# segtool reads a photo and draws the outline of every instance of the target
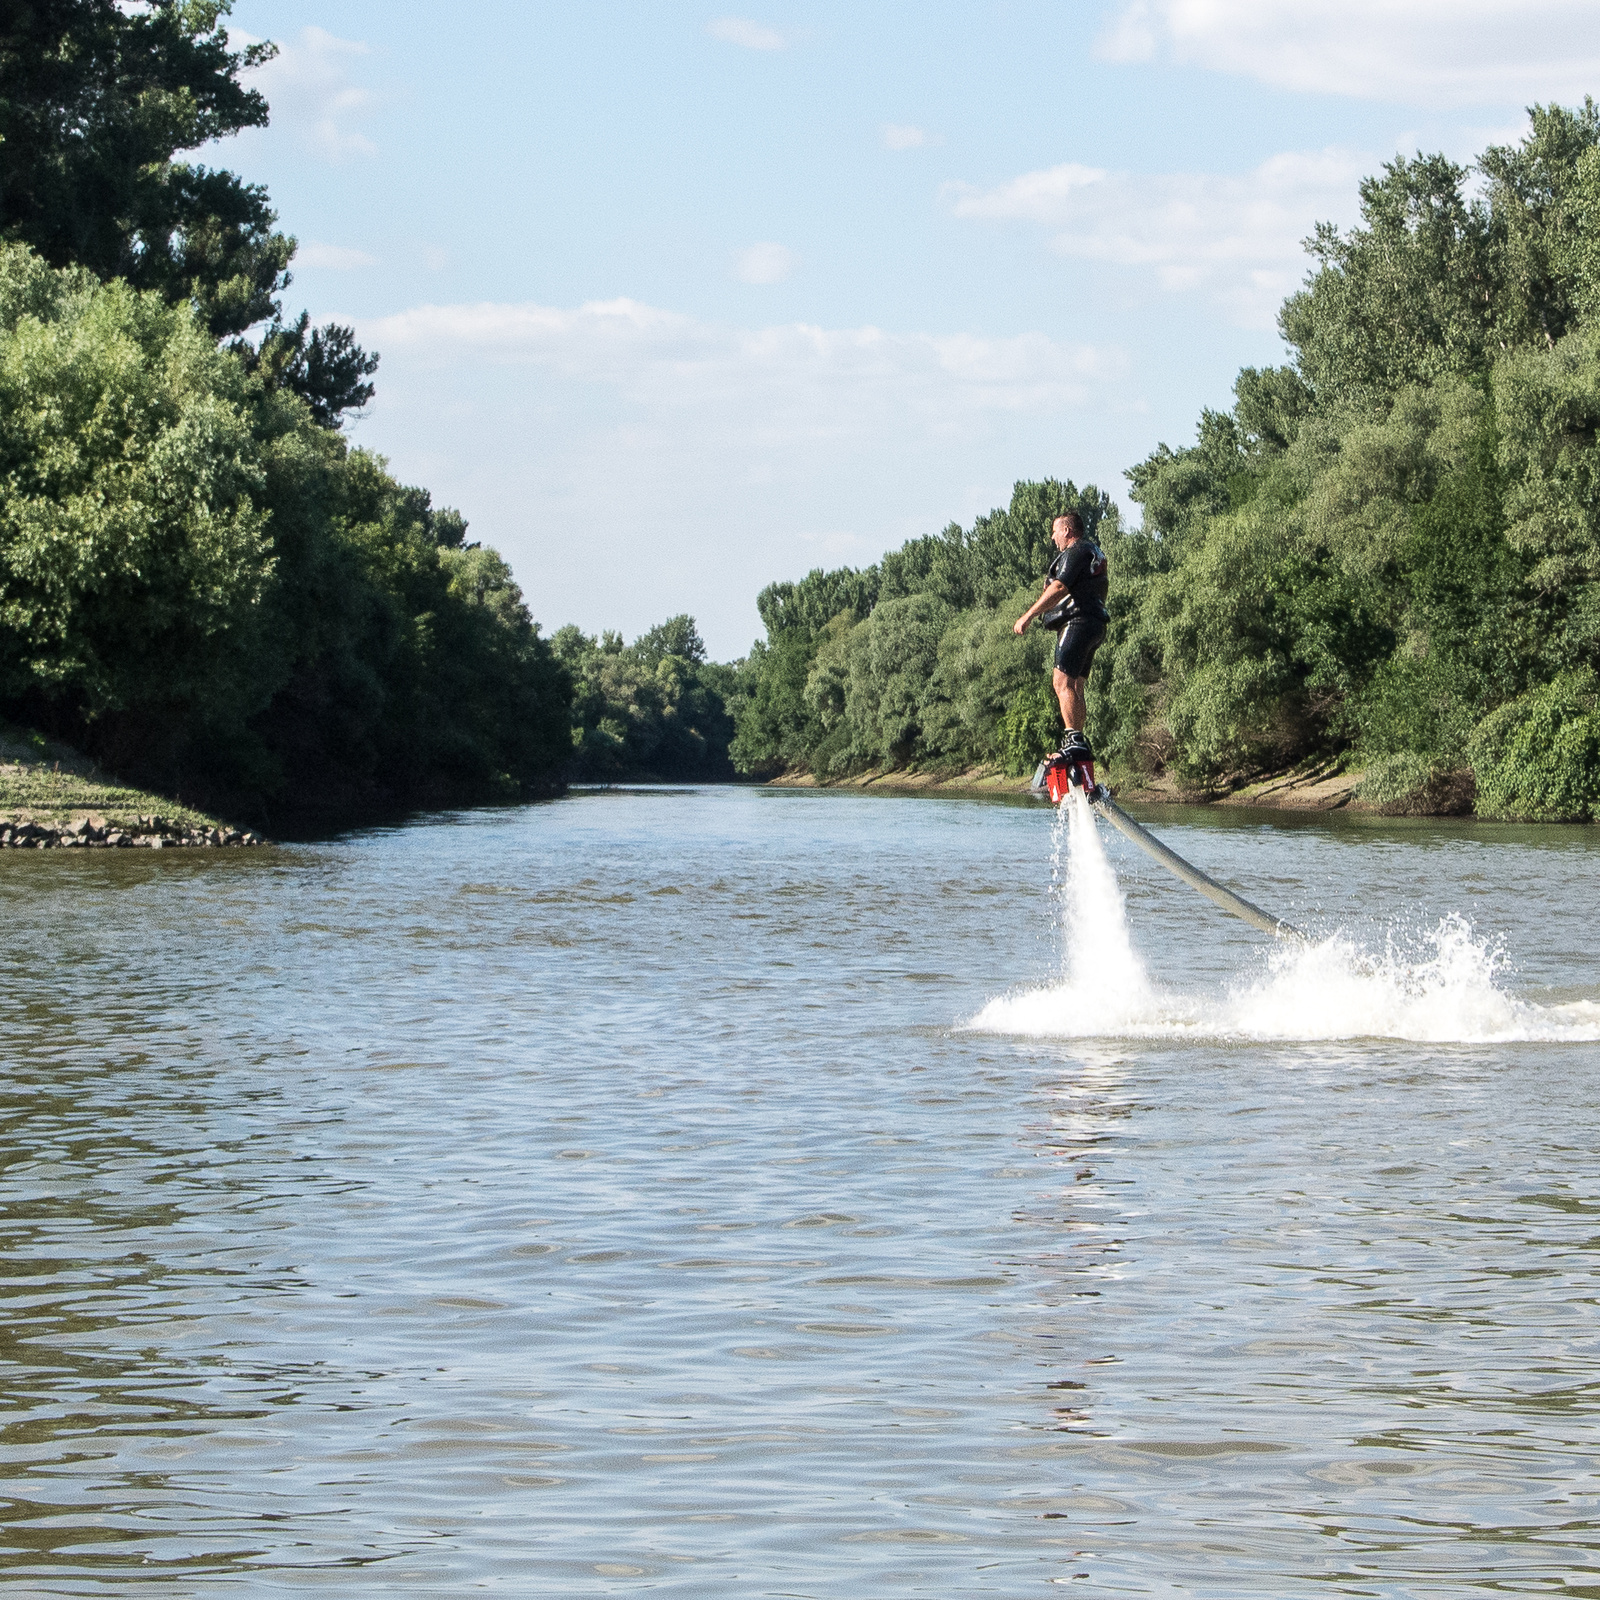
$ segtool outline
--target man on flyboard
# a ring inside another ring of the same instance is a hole
[[[1048,567],[1042,596],[1014,623],[1014,632],[1020,635],[1036,620],[1043,626],[1059,629],[1052,680],[1065,727],[1057,756],[1045,764],[1035,786],[1048,784],[1053,800],[1076,780],[1092,795],[1095,790],[1092,750],[1083,731],[1086,718],[1085,689],[1094,654],[1105,637],[1109,616],[1106,602],[1109,585],[1107,558],[1101,548],[1085,535],[1080,514],[1071,511],[1054,519],[1050,536],[1058,552]]]

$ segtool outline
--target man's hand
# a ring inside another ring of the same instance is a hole
[[[1023,635],[1031,622],[1067,593],[1066,585],[1058,580],[1051,579],[1046,582],[1044,590],[1039,600],[1022,615],[1013,626],[1013,632],[1018,635]]]

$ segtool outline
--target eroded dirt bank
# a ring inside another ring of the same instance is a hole
[[[1139,783],[1112,784],[1116,798],[1138,804],[1199,804],[1313,812],[1343,810],[1370,814],[1459,815],[1471,812],[1470,780],[1442,785],[1436,793],[1380,806],[1360,799],[1356,793],[1364,775],[1361,771],[1339,771],[1327,764],[1314,764],[1260,777],[1223,791],[1184,790],[1166,775]],[[1030,779],[1009,776],[993,768],[976,767],[957,772],[876,769],[837,780],[819,780],[809,773],[788,773],[768,781],[772,786],[877,790],[888,792],[1026,796]]]

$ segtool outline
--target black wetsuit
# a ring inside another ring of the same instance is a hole
[[[1047,578],[1063,583],[1068,592],[1062,601],[1039,619],[1044,625],[1060,628],[1054,663],[1069,678],[1087,678],[1095,652],[1105,637],[1109,614],[1106,603],[1109,588],[1108,561],[1100,547],[1082,536],[1056,555],[1047,570]]]

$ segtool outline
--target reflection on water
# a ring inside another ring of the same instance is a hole
[[[1,1003],[4,1583],[38,1594],[261,1592],[1013,1596],[1055,1583],[1087,1594],[1253,1596],[1597,1593],[1594,1495],[1597,1046],[1577,1032],[1432,1044],[1344,1029],[1314,973],[1273,971],[1262,942],[1108,840],[1127,910],[1128,958],[1080,926],[1071,1017],[982,1033],[962,1025],[1000,997],[1060,983],[1048,814],[966,802],[721,791],[595,794],[258,855],[23,854],[0,861],[11,966]],[[1453,915],[1469,948],[1504,952],[1493,981],[1506,1003],[1578,1019],[1600,999],[1591,940],[1600,846],[1587,830],[1297,825],[1171,814],[1158,825],[1211,872],[1358,953],[1411,949]],[[1131,959],[1158,997],[1212,1019],[1207,1027],[1083,1026],[1084,1008],[1127,999]],[[1274,984],[1284,1025],[1254,1032],[1216,1021]]]

